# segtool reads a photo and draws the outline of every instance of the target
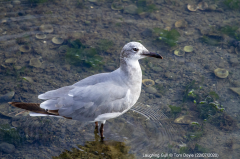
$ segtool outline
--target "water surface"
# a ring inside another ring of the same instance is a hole
[[[148,157],[152,154],[156,158],[162,154],[180,154],[215,153],[221,158],[238,158],[240,146],[239,125],[239,95],[235,92],[240,86],[239,56],[240,50],[240,23],[239,2],[234,0],[207,0],[203,2],[186,0],[182,1],[172,0],[135,0],[66,0],[53,1],[47,0],[2,0],[0,7],[0,95],[0,123],[0,140],[1,158],[102,158],[121,158],[139,158]],[[143,79],[151,79],[154,83],[147,83],[142,86],[142,91],[139,100],[140,104],[135,106],[134,111],[130,111],[118,118],[107,121],[105,127],[105,142],[101,143],[98,134],[94,132],[94,124],[84,125],[79,121],[47,117],[30,117],[27,112],[7,105],[8,101],[34,102],[38,103],[43,102],[36,97],[44,92],[74,83],[93,74],[112,71],[119,67],[119,54],[122,47],[130,41],[139,41],[149,50],[160,54],[165,58],[162,60],[147,58],[140,61],[143,73]],[[185,53],[182,57],[174,54],[175,50]],[[184,46],[193,46],[193,51],[184,50]],[[192,5],[196,11],[190,11],[187,5]],[[58,38],[57,44],[52,41],[54,37]],[[9,152],[2,147],[10,146]],[[217,68],[224,69],[217,74]]]

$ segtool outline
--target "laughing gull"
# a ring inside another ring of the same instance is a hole
[[[72,85],[49,91],[38,96],[39,99],[47,100],[40,104],[34,103],[8,102],[13,106],[31,111],[29,116],[48,116],[63,117],[69,119],[78,120],[84,122],[95,122],[96,129],[98,130],[98,122],[101,122],[100,133],[102,140],[103,138],[103,127],[106,121],[106,120],[117,117],[129,110],[137,101],[140,95],[142,82],[142,72],[138,60],[147,57],[153,57],[162,59],[161,55],[148,51],[140,42],[129,42],[122,48],[120,55],[120,67],[113,72],[96,74],[88,77]]]

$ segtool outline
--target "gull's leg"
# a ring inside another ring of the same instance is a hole
[[[104,124],[102,122],[100,129],[100,133],[102,141],[104,139],[103,130],[104,132],[103,126],[104,128]]]

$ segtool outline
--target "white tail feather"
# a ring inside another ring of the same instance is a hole
[[[29,115],[32,116],[50,116],[46,114],[34,113],[36,112],[30,112]]]
[[[45,114],[38,113],[32,112],[30,112],[29,115],[32,116],[48,116],[53,117],[64,118],[62,116],[58,116]]]

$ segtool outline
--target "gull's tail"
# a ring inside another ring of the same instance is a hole
[[[7,102],[10,104],[15,107],[27,110],[31,112],[30,115],[31,116],[48,116],[61,117],[63,116],[59,116],[58,110],[49,110],[41,108],[39,103],[31,103],[15,102]],[[70,119],[69,117],[68,119]]]

